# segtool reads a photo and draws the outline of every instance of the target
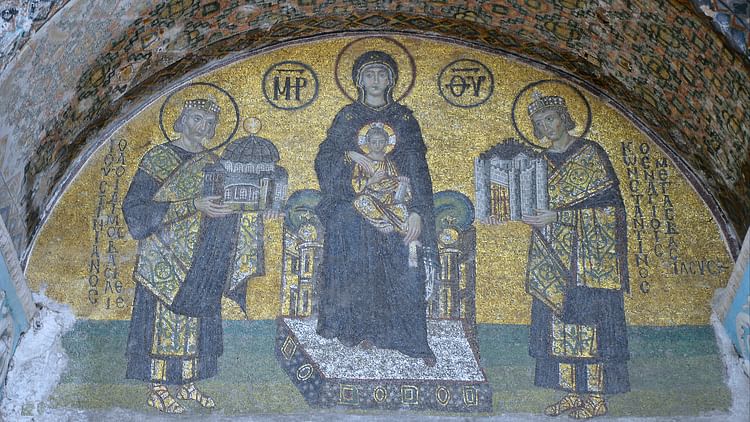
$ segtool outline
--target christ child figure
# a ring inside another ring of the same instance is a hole
[[[406,235],[409,212],[408,205],[411,199],[411,190],[409,178],[405,176],[400,176],[396,165],[388,156],[388,152],[396,143],[396,135],[389,135],[385,125],[376,122],[370,125],[364,136],[360,136],[359,144],[363,153],[349,151],[346,156],[355,163],[352,179],[352,185],[356,194],[354,201],[354,206],[358,213],[362,216],[381,233],[388,234],[395,232],[401,235]],[[418,241],[411,241],[409,245],[409,267],[416,267]]]

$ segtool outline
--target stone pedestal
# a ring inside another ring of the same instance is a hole
[[[342,406],[363,409],[403,409],[457,412],[490,412],[492,408],[492,391],[478,361],[478,355],[467,339],[461,320],[428,320],[428,341],[437,358],[437,364],[433,367],[426,366],[421,359],[411,358],[393,350],[375,348],[367,350],[357,346],[348,348],[335,339],[328,339],[318,336],[315,331],[316,321],[313,317],[302,319],[280,317],[277,321],[276,356],[284,370],[310,405],[322,407]]]

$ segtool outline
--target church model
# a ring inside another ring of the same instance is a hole
[[[278,166],[279,156],[278,150],[271,141],[254,135],[250,135],[236,140],[229,144],[222,154],[218,162],[204,169],[204,190],[206,194],[214,196],[221,196],[225,204],[237,204],[245,210],[255,211],[272,209],[280,210],[286,195],[288,175],[283,167]]]
[[[547,176],[547,163],[534,150],[514,139],[510,138],[498,144],[475,159],[476,201],[477,219],[481,222],[494,222],[517,221],[529,215],[534,215],[534,209],[548,209]]]

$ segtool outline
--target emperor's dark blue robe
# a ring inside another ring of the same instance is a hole
[[[364,340],[369,340],[377,347],[397,350],[408,356],[422,358],[434,357],[427,341],[425,287],[425,270],[421,256],[417,268],[408,268],[408,247],[403,242],[403,236],[395,232],[386,234],[380,232],[355,210],[353,203],[356,195],[352,185],[353,163],[345,159],[346,151],[359,151],[358,132],[367,124],[380,121],[394,129],[397,144],[389,155],[400,174],[410,179],[413,197],[408,209],[422,216],[421,242],[432,260],[437,262],[437,257],[432,184],[425,156],[426,149],[419,125],[409,108],[394,102],[381,109],[371,109],[358,101],[343,108],[337,115],[316,157],[315,167],[322,195],[317,213],[325,228],[321,283],[319,290],[318,334],[328,338],[337,337],[345,345],[355,345]]]
[[[218,218],[202,217],[192,204],[192,198],[200,196],[203,179],[202,171],[196,171],[197,166],[185,166],[189,161],[201,158],[170,143],[152,148],[142,161],[122,205],[123,214],[132,237],[139,241],[139,255],[135,273],[136,289],[126,353],[128,360],[126,378],[158,383],[181,384],[211,377],[217,374],[217,362],[223,351],[221,315],[221,294],[230,296],[244,307],[246,290],[241,288],[230,294],[226,291],[234,257],[239,214]],[[173,201],[154,200],[169,178],[180,177],[189,183],[176,184],[182,192],[177,192],[178,199]],[[179,266],[185,277],[175,277],[176,289],[159,288],[159,284],[144,281],[165,279],[167,272],[173,277]],[[196,235],[191,254],[181,250],[179,244]],[[174,338],[174,344],[165,345],[155,344],[156,339],[169,339]],[[146,254],[147,249],[157,256],[155,265]],[[183,326],[188,317],[197,324],[187,327]],[[178,258],[157,260],[165,256]],[[182,334],[170,333],[169,329]],[[178,262],[181,256],[185,262]]]
[[[548,151],[544,153],[550,169],[550,207],[558,211],[558,221],[549,226],[546,241],[538,229],[534,229],[530,251],[529,276],[538,276],[531,267],[542,269],[542,273],[548,274],[555,265],[538,265],[540,257],[536,256],[533,242],[544,242],[553,250],[551,259],[559,260],[564,272],[564,300],[560,311],[555,313],[542,297],[534,297],[532,304],[529,354],[536,359],[535,385],[581,393],[594,393],[607,394],[627,392],[630,388],[627,364],[629,353],[623,293],[629,290],[629,278],[627,262],[627,226],[625,209],[619,188],[619,181],[605,150],[596,143],[585,139],[577,139],[563,153]]]

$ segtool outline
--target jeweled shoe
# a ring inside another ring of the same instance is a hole
[[[589,419],[594,417],[607,415],[608,409],[604,397],[600,395],[591,395],[583,400],[583,405],[571,411],[569,415],[571,418],[578,419]]]
[[[165,413],[176,414],[180,414],[184,412],[184,408],[170,394],[166,386],[159,384],[155,384],[150,387],[147,400],[147,405]]]
[[[209,396],[197,388],[194,383],[189,383],[181,386],[177,394],[177,398],[183,400],[193,400],[198,402],[202,407],[207,408],[211,408],[215,407],[215,403],[213,399]]]
[[[569,393],[557,402],[553,404],[546,407],[544,411],[545,415],[550,416],[557,416],[563,413],[568,411],[579,407],[583,405],[583,403],[579,395],[573,393]]]

